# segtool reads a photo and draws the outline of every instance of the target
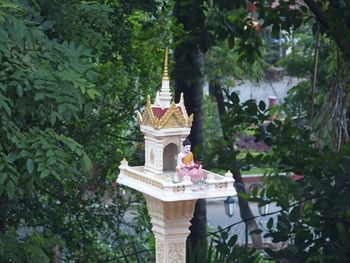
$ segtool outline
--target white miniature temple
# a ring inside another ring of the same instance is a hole
[[[237,195],[233,186],[234,180],[230,171],[223,176],[204,170],[204,183],[200,187],[192,182],[190,176],[185,176],[181,182],[175,184],[173,180],[176,170],[177,156],[181,149],[182,143],[190,133],[193,117],[193,113],[188,117],[182,94],[179,103],[171,102],[172,98],[170,91],[167,66],[168,58],[166,51],[161,91],[157,95],[153,105],[148,95],[146,107],[142,115],[137,111],[137,116],[145,141],[145,166],[130,167],[125,159],[121,162],[120,171],[117,182],[141,192],[145,197],[156,240],[156,263],[184,263],[186,259],[186,239],[189,234],[190,221],[193,216],[195,204],[198,199],[225,197]]]

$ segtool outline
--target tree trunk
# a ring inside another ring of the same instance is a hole
[[[200,159],[202,152],[204,136],[203,127],[203,88],[204,84],[203,67],[203,55],[198,48],[191,50],[189,50],[182,46],[177,46],[174,53],[175,65],[174,64],[175,84],[175,100],[179,101],[181,93],[183,93],[187,112],[190,114],[194,113],[194,118],[191,131],[189,138],[192,143],[192,148],[196,159]]]
[[[223,122],[223,116],[226,112],[224,102],[224,98],[221,86],[217,81],[211,81],[209,84],[209,91],[211,96],[217,104],[223,133],[224,140],[228,142],[230,141],[230,136],[226,133],[225,122]],[[242,220],[246,222],[249,232],[259,228],[257,224],[255,219],[250,219],[254,216],[247,201],[243,199],[238,196],[240,212]],[[238,193],[241,192],[246,192],[244,183],[241,174],[239,163],[235,154],[233,158],[231,167],[231,171],[235,180],[235,187]],[[255,235],[251,235],[252,243],[253,241],[253,246],[257,248],[262,247],[262,243],[261,234]],[[229,149],[232,151],[236,151],[232,142]]]
[[[179,101],[181,93],[183,93],[186,107],[188,114],[194,114],[194,118],[192,128],[189,137],[192,143],[192,149],[195,160],[200,160],[202,153],[204,132],[203,131],[203,88],[204,84],[203,61],[203,55],[195,41],[189,40],[183,36],[179,36],[174,41],[180,43],[175,47],[174,54],[174,58],[175,62],[173,70],[175,85],[175,100]],[[191,233],[188,239],[187,248],[187,262],[202,262],[206,258],[207,246],[207,239],[202,237],[206,235],[207,231],[206,200],[197,200],[193,219],[191,220],[192,226],[190,227]],[[177,23],[182,24],[185,29],[189,27],[188,16],[184,16],[181,12],[181,0],[177,0],[175,5],[173,14],[177,20]]]
[[[174,53],[175,65],[174,64],[175,82],[175,95],[176,101],[179,101],[180,95],[183,92],[186,108],[189,114],[194,114],[194,118],[192,128],[189,137],[191,141],[195,159],[200,160],[203,146],[203,111],[202,107],[203,101],[203,56],[199,49],[189,50],[181,46],[177,46]],[[195,252],[199,257],[192,258],[190,262],[199,262],[205,252],[206,252],[207,242],[206,238],[200,238],[207,234],[206,201],[207,200],[201,199],[197,201],[195,208],[194,216],[191,222],[192,224],[190,228],[191,232],[189,239],[190,243],[187,251]],[[184,76],[192,72],[191,79],[187,79]]]

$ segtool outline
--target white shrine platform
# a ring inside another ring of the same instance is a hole
[[[233,196],[237,194],[235,189],[233,186],[234,180],[232,176],[232,173],[228,172],[223,176],[203,169],[205,180],[195,185],[188,176],[185,176],[182,182],[176,183],[173,182],[174,172],[165,172],[161,175],[157,175],[145,170],[143,166],[129,166],[127,161],[124,159],[119,167],[120,171],[117,181],[117,183],[124,185],[165,202],[176,201],[192,200]]]

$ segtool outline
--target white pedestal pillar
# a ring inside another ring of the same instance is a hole
[[[189,228],[191,224],[190,221],[193,216],[196,200],[175,201],[171,202],[165,202],[145,194],[144,194],[147,204],[148,211],[151,218],[151,222],[153,226],[152,230],[155,236],[156,244],[156,263],[186,263],[186,239],[190,233]]]

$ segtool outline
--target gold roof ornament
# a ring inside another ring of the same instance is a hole
[[[193,120],[193,113],[188,118],[187,111],[183,112],[183,108],[173,102],[169,108],[163,110],[158,107],[154,107],[154,105],[147,103],[145,110],[142,115],[138,115],[139,124],[148,126],[152,127],[157,130],[165,128],[191,128]]]
[[[168,48],[165,52],[164,66],[161,91],[158,93],[154,104],[151,104],[151,100],[149,94],[147,97],[147,101],[145,109],[143,113],[137,112],[137,117],[139,125],[144,125],[149,126],[157,130],[165,128],[191,128],[193,120],[193,113],[189,117],[185,107],[183,94],[181,93],[180,99],[179,103],[171,102],[172,98],[170,91],[168,71]]]
[[[165,80],[169,80],[168,71],[168,48],[166,48],[165,53],[164,65],[163,74],[163,78],[161,79]]]

